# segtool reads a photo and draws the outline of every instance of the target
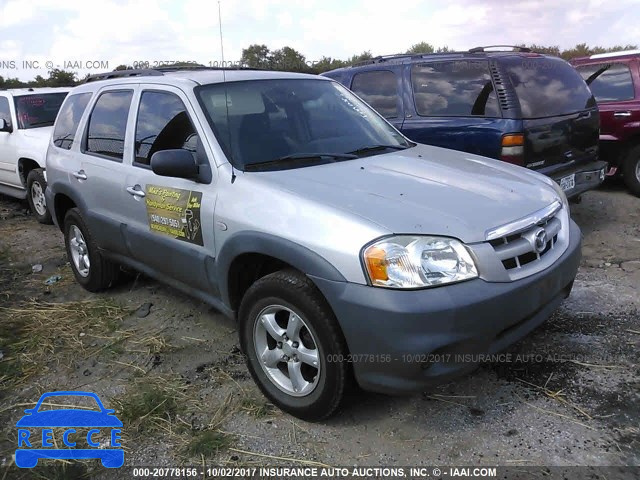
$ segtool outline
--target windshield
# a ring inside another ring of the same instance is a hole
[[[16,96],[15,99],[15,104],[18,122],[18,128],[23,129],[35,128],[40,127],[53,126],[58,112],[68,92],[56,93]]]
[[[273,161],[315,156],[329,157],[334,154],[345,160],[358,157],[345,154],[366,152],[370,155],[411,146],[409,142],[374,111],[345,88],[334,81],[307,79],[279,79],[275,80],[258,80],[207,85],[196,89],[199,99],[219,142],[232,164],[239,168]]]

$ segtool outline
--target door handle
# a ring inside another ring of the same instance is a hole
[[[614,117],[629,117],[632,115],[631,111],[618,111],[613,113]]]
[[[127,187],[126,189],[128,193],[134,196],[141,197],[141,198],[146,196],[145,195],[144,191],[140,190],[138,185],[137,187]]]
[[[73,175],[76,179],[83,180],[87,180],[87,176],[84,171],[85,170],[81,170],[77,172],[72,173],[74,174]]]

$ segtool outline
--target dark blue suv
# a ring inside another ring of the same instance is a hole
[[[598,160],[599,114],[596,103],[587,85],[572,66],[560,58],[541,54],[519,47],[496,51],[486,47],[478,47],[465,52],[390,56],[378,57],[356,65],[327,72],[322,74],[338,81],[356,93],[410,139],[418,142],[468,152],[498,159],[539,171],[555,179],[569,197],[576,197],[585,191],[596,187],[604,180],[606,163]]]

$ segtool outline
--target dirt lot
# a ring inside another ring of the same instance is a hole
[[[236,326],[206,305],[145,277],[132,277],[104,295],[90,295],[75,283],[64,252],[62,235],[56,228],[40,225],[25,212],[26,204],[0,196],[0,426],[0,478],[19,478],[11,456],[17,445],[16,420],[47,390],[86,390],[96,392],[124,423],[125,465],[264,464],[356,466],[361,465],[614,465],[640,465],[640,201],[615,184],[585,195],[581,204],[572,206],[572,216],[584,231],[584,258],[572,295],[546,324],[509,350],[513,358],[520,354],[522,361],[487,364],[468,377],[417,396],[396,398],[362,393],[352,396],[335,417],[321,424],[307,424],[275,410],[261,396],[248,375],[237,347]],[[54,464],[48,475],[73,478],[85,471],[106,475],[104,470],[94,461],[77,465]],[[44,281],[59,274],[59,280],[48,286]],[[42,265],[42,271],[33,273],[33,265]]]

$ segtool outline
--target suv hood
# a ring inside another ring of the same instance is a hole
[[[549,205],[560,197],[545,177],[517,166],[467,153],[423,145],[419,145],[407,150],[324,165],[273,172],[260,173],[263,179],[300,197],[343,210],[367,219],[392,233],[401,234],[429,234],[451,236],[468,243],[483,242],[487,230],[524,217]]]
[[[22,130],[24,137],[37,140],[44,141],[48,142],[53,132],[54,126],[48,126],[46,127],[40,127],[25,129]]]

